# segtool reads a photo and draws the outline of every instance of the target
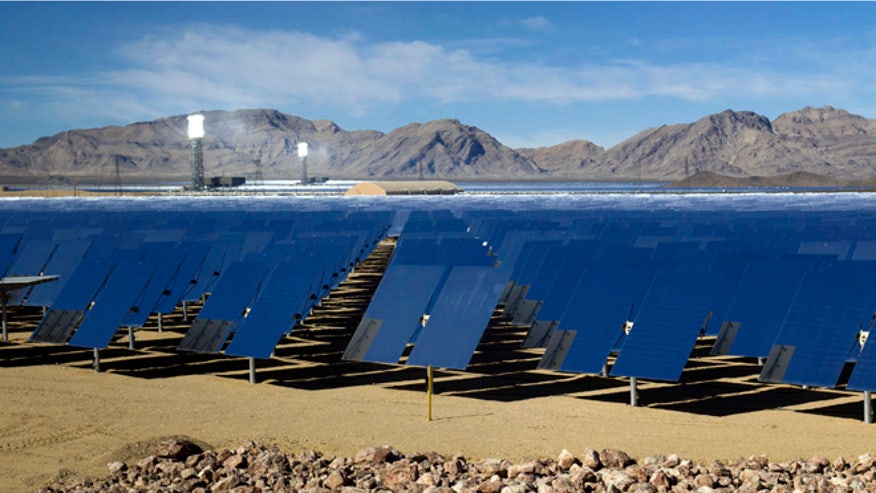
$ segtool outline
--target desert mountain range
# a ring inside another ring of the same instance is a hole
[[[876,175],[876,121],[827,106],[819,108],[808,107],[784,114],[772,121],[753,112],[728,110],[691,123],[668,125],[648,129],[608,149],[584,140],[574,140],[550,147],[510,149],[482,130],[451,119],[409,124],[387,133],[370,130],[347,131],[329,120],[310,120],[267,109],[205,112],[204,156],[206,176],[260,176],[269,179],[296,179],[301,175],[296,143],[306,141],[310,147],[307,163],[310,175],[337,178],[414,179],[419,177],[464,180],[640,180],[675,181],[703,173],[739,178],[807,173],[844,181],[858,180]],[[113,181],[117,171],[123,182],[189,178],[190,174],[190,151],[185,114],[130,125],[66,131],[22,146],[0,150],[0,177],[30,181],[73,180]]]

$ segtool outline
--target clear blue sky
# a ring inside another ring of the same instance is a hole
[[[876,3],[658,3],[532,2],[436,3],[406,2],[152,3],[0,2],[0,148],[21,145],[68,129],[118,125],[211,109],[271,108],[310,119],[331,119],[347,130],[374,129],[386,132],[409,123],[452,117],[481,128],[511,147],[552,145],[578,137],[609,147],[653,125],[690,122],[726,109],[755,111],[770,118],[808,106],[832,105],[869,118],[876,118]]]

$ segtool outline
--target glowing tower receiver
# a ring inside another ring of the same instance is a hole
[[[192,190],[203,190],[205,186],[203,155],[202,140],[204,136],[204,116],[200,114],[188,115],[188,136],[192,144]]]
[[[306,159],[308,152],[308,144],[305,142],[301,142],[297,144],[298,154],[302,164],[301,184],[304,185],[308,184],[308,179],[307,170]]]
[[[189,126],[188,127],[188,135],[189,139],[196,139],[204,137],[204,116],[200,114],[192,114],[187,117]]]

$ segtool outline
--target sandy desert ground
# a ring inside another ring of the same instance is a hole
[[[174,350],[186,326],[178,313],[166,320],[164,332],[158,333],[154,319],[136,334],[136,350],[130,350],[124,333],[102,355],[102,373],[93,372],[90,350],[25,342],[41,315],[38,309],[12,309],[10,342],[0,344],[0,492],[33,491],[62,475],[106,475],[106,463],[117,460],[133,461],[152,453],[148,444],[163,436],[184,435],[217,447],[235,447],[248,440],[277,445],[288,451],[314,449],[330,455],[351,455],[368,446],[389,444],[406,453],[431,450],[450,455],[462,454],[473,459],[555,457],[564,447],[574,454],[586,448],[620,448],[635,457],[673,453],[700,461],[764,454],[774,461],[819,455],[851,458],[876,451],[876,426],[862,424],[862,395],[848,392],[759,385],[755,360],[707,357],[708,340],[696,349],[681,384],[641,383],[641,407],[629,407],[627,381],[533,370],[540,356],[537,350],[518,350],[521,333],[497,320],[487,332],[468,372],[437,371],[432,421],[428,421],[424,369],[343,362],[339,358],[377,278],[363,269],[278,348],[274,360],[259,362],[258,384],[248,383],[248,361],[221,356],[181,354]]]
[[[123,196],[132,196],[155,195],[155,192],[149,192],[129,191],[119,192],[110,186],[107,186],[105,190],[83,190],[71,188],[58,187],[43,189],[31,189],[24,186],[20,189],[9,189],[6,187],[0,187],[0,198],[21,197],[38,197],[51,198],[74,197],[100,197]]]

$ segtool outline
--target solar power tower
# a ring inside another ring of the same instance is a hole
[[[199,114],[188,115],[188,135],[191,142],[192,150],[192,190],[203,190],[205,186],[204,170],[202,141],[204,136],[204,116]]]
[[[301,142],[297,144],[297,151],[299,158],[301,161],[301,184],[306,186],[309,182],[307,167],[308,144],[305,142]]]

